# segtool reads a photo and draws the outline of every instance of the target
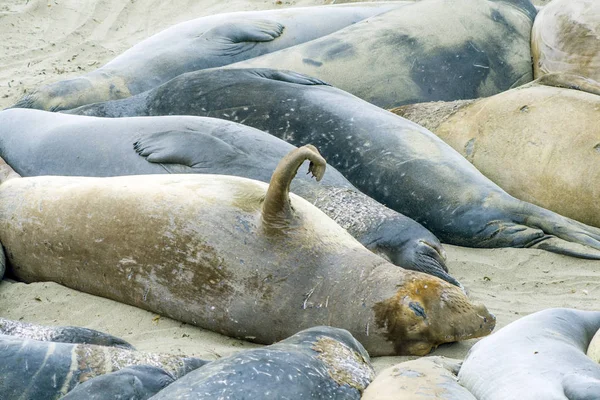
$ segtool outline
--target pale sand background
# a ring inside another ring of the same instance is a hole
[[[167,2],[160,0],[0,0],[0,109],[12,105],[24,94],[39,85],[76,76],[99,67],[123,51],[147,37],[176,23],[197,17],[222,12],[324,4],[331,4],[334,0],[303,0],[278,2],[261,0],[174,0]],[[484,303],[498,316],[498,328],[528,313],[551,307],[573,307],[583,309],[600,309],[600,261],[586,261],[551,254],[538,250],[504,249],[489,250],[469,249],[447,246],[450,272],[467,286],[473,299]],[[0,285],[0,317],[52,325],[77,325],[101,330],[124,338],[141,350],[182,353],[212,359],[255,345],[221,336],[131,307],[64,288],[54,283],[25,284],[3,281]],[[440,347],[434,354],[462,358],[474,341]],[[375,360],[376,369],[382,369],[402,358],[384,357]]]

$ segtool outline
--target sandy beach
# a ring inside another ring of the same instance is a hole
[[[202,16],[223,12],[338,3],[332,0],[301,0],[293,1],[247,0],[220,1],[214,0],[176,0],[169,2],[154,0],[6,0],[0,3],[0,91],[0,109],[11,106],[24,94],[41,85],[83,74],[99,67],[136,43],[176,23]],[[550,307],[570,307],[589,310],[597,309],[600,302],[600,261],[587,261],[529,249],[468,249],[447,245],[450,273],[465,285],[473,299],[483,302],[497,317],[497,329],[527,314]],[[55,283],[24,284],[5,280],[0,283],[0,317],[51,325],[75,325],[101,330],[123,338],[136,346],[139,350],[188,354],[210,359],[215,359],[257,345],[226,337],[125,305],[65,288]],[[440,347],[434,354],[463,358],[475,340]],[[403,357],[385,357],[374,360],[378,370],[407,358]],[[535,4],[548,3],[543,0]]]

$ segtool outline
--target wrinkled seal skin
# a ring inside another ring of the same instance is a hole
[[[174,377],[162,369],[156,367],[145,365],[124,368],[115,372],[98,376],[78,385],[60,400],[113,400],[117,399],[128,400],[144,400],[148,399],[175,381]]]
[[[428,400],[432,399],[449,400],[477,400],[469,391],[457,383],[457,375],[461,365],[460,361],[437,356],[433,356],[400,363],[381,371],[365,391],[361,400]]]
[[[585,352],[593,336],[600,327],[600,312],[584,311],[569,309],[548,309],[522,318],[501,329],[493,335],[475,344],[469,352],[458,375],[460,384],[469,389],[478,400],[590,400],[600,398],[600,366],[586,356]]]
[[[123,98],[149,90],[185,72],[221,66],[261,55],[311,40],[336,31],[366,18],[403,6],[405,2],[369,3],[362,5],[313,7],[258,11],[227,13],[208,16],[181,23],[163,31],[141,42],[100,68],[82,76],[49,84],[27,95],[12,107],[33,108],[54,111],[73,108],[86,104]]]
[[[183,175],[147,175],[106,178],[62,177],[49,176],[21,178],[5,163],[0,165],[0,236],[13,274],[22,281],[54,281],[71,288],[129,304],[230,336],[269,344],[309,327],[326,324],[347,329],[374,355],[407,354],[424,355],[439,344],[490,334],[496,320],[484,306],[471,303],[461,289],[436,277],[399,268],[366,249],[342,228],[311,204],[289,192],[289,185],[301,164],[307,159],[311,162],[309,171],[319,179],[324,175],[325,161],[312,146],[305,146],[287,154],[277,167],[269,184],[233,176],[189,174]]]
[[[102,332],[86,328],[70,326],[46,326],[10,320],[0,317],[0,335],[8,335],[25,339],[30,339],[44,341],[67,343],[89,344],[115,347],[124,349],[135,350],[133,346],[122,339]]]
[[[61,398],[78,384],[96,376],[113,372],[128,366],[139,365],[150,365],[161,369],[174,380],[205,364],[206,361],[194,358],[139,352],[111,347],[82,344],[73,344],[32,340],[0,334],[0,347],[2,351],[0,355],[0,391],[3,399],[18,400],[46,400]]]
[[[600,227],[600,139],[600,96],[583,91],[600,92],[600,84],[574,76],[550,74],[533,83],[490,97],[460,104],[454,103],[424,103],[399,107],[391,111],[429,129],[459,152],[486,176],[513,196],[590,225]],[[572,90],[564,87],[578,88],[583,90]]]
[[[531,46],[534,65],[534,77],[538,78],[549,73],[568,72],[600,81],[600,47],[598,43],[600,36],[600,2],[593,0],[554,0],[541,10],[535,21],[532,31]]]
[[[295,148],[291,145],[256,129],[219,119],[191,117],[139,118],[116,120],[71,116],[35,110],[12,109],[0,112],[0,156],[22,176],[57,175],[80,176],[105,176],[166,173],[198,173],[234,175],[267,182],[280,159]],[[460,286],[447,272],[444,249],[437,238],[418,223],[384,206],[358,191],[336,169],[330,168],[320,185],[307,174],[302,174],[292,182],[291,190],[317,206],[368,248],[404,268],[428,273]]]
[[[345,330],[321,326],[302,331],[276,344],[263,348],[244,351],[223,359],[218,360],[184,377],[152,397],[153,400],[174,400],[183,399],[210,400],[219,398],[232,400],[255,399],[268,400],[313,398],[339,400],[360,400],[362,392],[375,376],[369,357],[362,345]]]
[[[373,17],[318,39],[228,66],[234,68],[261,67],[286,69],[314,76],[378,106],[387,108],[426,101],[469,99],[489,96],[533,80],[530,49],[530,33],[536,11],[529,0],[507,1],[465,0],[428,0],[416,2],[396,10]]]
[[[515,199],[483,175],[461,155],[425,128],[370,104],[340,90],[296,74],[293,79],[286,79],[291,73],[282,74],[270,69],[213,69],[184,74],[153,90],[128,99],[85,106],[68,112],[76,114],[113,117],[181,114],[207,116],[239,121],[281,138],[297,146],[312,143],[319,147],[330,163],[361,191],[387,206],[421,223],[445,243],[474,247],[534,247],[578,257],[600,259],[600,229],[587,226],[531,204]]]

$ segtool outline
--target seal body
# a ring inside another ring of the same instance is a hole
[[[392,111],[426,127],[459,152],[485,175],[515,197],[533,203],[584,223],[600,227],[600,206],[597,201],[600,196],[600,145],[598,141],[600,134],[600,96],[582,91],[536,83],[517,88],[491,97],[464,104],[448,103],[427,103],[403,106]]]
[[[302,331],[276,344],[263,348],[243,351],[227,358],[217,360],[169,386],[152,398],[156,400],[165,399],[208,399],[224,398],[233,400],[252,399],[276,400],[283,399],[325,398],[339,400],[359,400],[364,389],[373,379],[375,374],[370,362],[369,356],[361,344],[346,331],[322,326]]]
[[[141,42],[100,68],[80,77],[49,84],[24,97],[13,107],[42,109],[54,111],[73,108],[85,104],[123,98],[151,89],[182,73],[195,70],[221,66],[261,55],[323,36],[369,17],[402,6],[405,2],[369,3],[360,5],[313,7],[217,14],[181,23],[163,31]]]
[[[599,329],[594,336],[588,347],[586,354],[593,360],[598,363],[600,363],[600,329]]]
[[[262,343],[272,343],[311,326],[327,324],[349,330],[373,354],[425,354],[438,344],[488,334],[495,324],[495,318],[482,306],[471,303],[461,289],[435,277],[397,267],[366,249],[333,221],[309,203],[294,195],[288,195],[290,181],[307,156],[316,177],[323,177],[325,162],[311,147],[305,146],[289,154],[279,164],[268,186],[261,182],[230,176],[190,174],[184,175],[151,175],[104,178],[50,177],[17,178],[7,165],[3,164],[5,180],[0,186],[0,239],[6,251],[12,273],[25,282],[51,280],[69,287],[129,304],[230,336]]]
[[[78,384],[96,376],[113,372],[125,367],[135,365],[150,365],[161,369],[174,380],[207,362],[199,359],[139,352],[111,347],[81,344],[73,344],[32,340],[5,335],[0,335],[0,346],[2,350],[0,368],[0,391],[3,399],[60,399]]]
[[[458,375],[460,384],[467,388],[478,400],[541,399],[549,400],[580,399],[600,399],[600,366],[588,357],[585,352],[594,334],[600,327],[600,312],[582,311],[570,309],[548,309],[522,318],[501,329],[492,336],[475,344],[465,359]]]
[[[35,110],[13,109],[0,112],[0,155],[22,176],[54,175],[85,176],[104,176],[176,173],[196,173],[234,175],[268,182],[277,164],[294,146],[256,129],[220,119],[192,117],[106,119],[66,115]],[[382,205],[360,192],[331,166],[320,184],[303,172],[291,183],[291,190],[318,207],[372,251],[403,267],[432,274],[457,285],[457,281],[447,273],[444,250],[438,239],[420,224]]]
[[[566,72],[584,76],[600,82],[600,46],[598,41],[600,36],[600,3],[593,0],[554,0],[541,10],[535,21],[532,31],[531,47],[534,64],[534,77],[538,78],[549,73]]]
[[[212,69],[182,75],[156,89],[128,99],[81,107],[69,112],[78,114],[116,117],[121,116],[182,114],[208,116],[240,121],[297,145],[312,143],[319,147],[330,163],[360,190],[389,207],[420,222],[444,242],[459,245],[477,247],[541,247],[564,254],[599,259],[600,230],[571,220],[534,205],[515,199],[483,175],[461,155],[428,130],[338,89],[292,75],[293,80],[270,69]]]
[[[376,16],[315,40],[266,55],[230,65],[234,68],[263,67],[293,70],[313,76],[381,107],[390,107],[427,101],[467,99],[489,96],[532,80],[530,45],[530,34],[536,10],[529,0],[506,1],[456,0],[430,0],[416,2],[396,10]]]

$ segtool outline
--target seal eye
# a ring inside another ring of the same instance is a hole
[[[419,303],[415,302],[410,302],[409,305],[409,307],[415,314],[416,315],[423,318],[424,319],[426,319],[426,315],[424,310],[422,306]]]

